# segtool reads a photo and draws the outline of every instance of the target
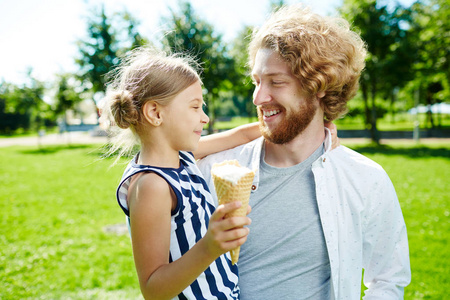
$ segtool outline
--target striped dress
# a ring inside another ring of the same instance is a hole
[[[136,157],[131,161],[125,170],[117,190],[117,200],[130,221],[127,200],[127,195],[131,177],[140,172],[153,172],[166,180],[176,195],[177,199],[177,205],[171,216],[170,257],[170,262],[177,260],[198,242],[205,234],[207,230],[209,219],[215,208],[209,189],[195,162],[193,155],[187,152],[180,152],[180,165],[179,169],[171,168],[162,168],[136,164]],[[219,257],[188,287],[174,299],[239,299],[238,274],[237,265],[232,265],[227,253]]]

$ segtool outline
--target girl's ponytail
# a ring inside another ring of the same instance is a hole
[[[109,95],[111,103],[110,105],[111,113],[117,126],[123,129],[126,129],[133,125],[137,124],[139,120],[139,114],[138,109],[133,99],[133,94],[125,90],[120,91],[114,91]]]

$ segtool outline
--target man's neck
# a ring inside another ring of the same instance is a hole
[[[300,163],[307,159],[323,142],[325,138],[325,134],[323,122],[313,122],[305,130],[290,142],[285,144],[274,144],[266,140],[265,141],[265,155],[264,159],[267,164],[276,167],[289,167]]]

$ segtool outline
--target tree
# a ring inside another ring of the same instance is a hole
[[[0,90],[0,114],[6,119],[1,122],[0,131],[11,133],[20,128],[26,130],[33,129],[38,130],[45,126],[54,125],[55,118],[53,113],[49,104],[44,101],[44,95],[46,88],[43,82],[37,80],[31,76],[31,68],[28,72],[28,82],[20,86],[6,83],[2,83]]]
[[[275,12],[281,8],[282,6],[286,5],[285,1],[283,0],[271,0],[269,4],[270,10],[271,12]]]
[[[124,12],[116,14],[120,17],[118,19],[122,21],[122,26],[125,30],[124,31],[128,34],[122,39],[129,42],[130,45],[124,45],[124,50],[126,51],[142,46],[150,44],[149,40],[144,37],[139,33],[138,28],[140,23],[132,14],[125,10]]]
[[[11,106],[11,102],[14,101],[16,88],[14,85],[4,82],[0,83],[0,133],[11,134],[19,128],[28,129],[30,125],[30,120],[28,115],[24,113],[20,113],[15,111],[15,109]]]
[[[256,116],[256,112],[255,107],[252,102],[254,88],[250,75],[249,77],[248,54],[248,47],[253,29],[251,26],[245,26],[238,34],[233,43],[230,52],[230,54],[235,63],[235,72],[236,77],[232,79],[233,81],[233,89],[235,96],[233,98],[235,106],[236,106],[241,114],[250,117]]]
[[[120,57],[133,48],[144,45],[149,42],[140,35],[137,29],[139,22],[128,12],[115,13],[110,17],[106,15],[103,5],[100,10],[89,16],[87,21],[88,33],[88,37],[84,40],[77,41],[80,54],[76,61],[80,68],[78,75],[78,79],[82,82],[85,91],[91,91],[93,99],[101,97],[104,94],[106,86],[106,79],[105,75],[120,62]]]
[[[412,85],[415,90],[419,91],[420,98],[420,102],[428,105],[427,122],[431,128],[437,127],[431,112],[431,105],[437,103],[442,102],[450,98],[450,13],[450,2],[443,0],[429,0],[414,3],[411,8],[412,17],[410,24],[412,33],[415,39],[415,43],[414,47],[417,57],[413,69],[415,75],[415,79]]]
[[[85,88],[94,94],[105,91],[105,79],[104,75],[114,66],[119,62],[117,55],[119,47],[116,35],[106,14],[103,6],[100,12],[91,16],[88,20],[88,39],[84,41],[79,41],[78,45],[80,53],[80,57],[76,59],[76,63],[80,66],[79,79],[85,84]]]
[[[230,54],[234,61],[235,67],[235,72],[233,73],[236,77],[231,79],[233,82],[233,91],[235,95],[233,98],[234,103],[241,115],[245,115],[250,118],[256,116],[256,109],[252,102],[254,88],[250,74],[249,65],[248,48],[254,28],[251,26],[244,26],[233,41]],[[271,0],[269,4],[269,9],[272,13],[276,11],[286,4],[284,0]]]
[[[54,111],[57,116],[63,115],[65,124],[67,124],[66,111],[74,108],[74,106],[83,100],[80,94],[81,91],[77,90],[77,87],[79,87],[78,80],[70,74],[59,74],[57,82],[57,90],[55,96],[55,102]]]
[[[366,123],[370,129],[372,140],[377,143],[379,142],[379,134],[377,128],[377,111],[380,111],[376,103],[378,95],[392,95],[392,91],[398,86],[402,86],[410,79],[407,75],[413,61],[414,61],[405,38],[407,34],[406,28],[402,27],[402,22],[409,16],[401,7],[397,6],[389,10],[387,4],[383,5],[378,5],[376,0],[344,0],[344,3],[340,10],[343,16],[360,31],[361,36],[368,46],[368,56],[366,60],[366,68],[361,77],[361,90],[365,105],[365,117]]]
[[[180,13],[171,10],[171,16],[167,18],[163,18],[162,23],[171,24],[167,34],[163,38],[162,42],[164,48],[174,52],[184,52],[194,56],[201,65],[203,69],[202,76],[202,80],[204,84],[205,93],[204,97],[207,104],[206,110],[210,117],[209,132],[213,131],[214,123],[219,106],[217,102],[221,89],[227,90],[231,88],[229,77],[233,77],[234,67],[234,63],[232,59],[227,56],[226,49],[221,39],[221,35],[215,34],[212,25],[197,16],[189,2],[180,2]]]

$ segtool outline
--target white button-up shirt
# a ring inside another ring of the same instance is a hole
[[[325,153],[311,165],[315,181],[318,207],[330,261],[332,285],[335,299],[360,299],[362,269],[364,269],[364,283],[367,288],[364,299],[403,299],[403,288],[409,284],[411,276],[406,228],[395,190],[387,174],[378,164],[358,153],[342,145],[331,151],[331,136],[326,128]],[[252,192],[258,188],[259,180],[259,167],[263,138],[235,148],[211,155],[197,162],[205,178],[217,203],[217,199],[210,171],[213,163],[234,159],[238,160],[241,165],[256,170]],[[301,293],[301,291],[292,291],[292,295]]]

